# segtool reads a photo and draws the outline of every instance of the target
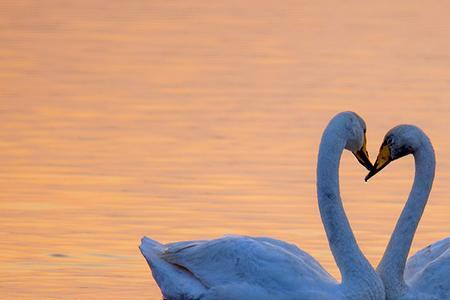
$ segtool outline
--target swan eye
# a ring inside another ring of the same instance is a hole
[[[393,143],[393,138],[392,136],[388,136],[385,140],[383,144],[384,145],[392,145]]]

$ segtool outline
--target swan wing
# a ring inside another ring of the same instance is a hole
[[[408,259],[405,270],[404,277],[409,286],[416,292],[435,296],[438,299],[450,299],[450,236],[426,247],[418,252]]]
[[[270,238],[255,238],[243,236],[226,236],[219,239],[204,241],[185,242],[169,244],[160,257],[168,263],[184,268],[193,274],[204,286],[209,288],[223,285],[238,284],[244,283],[254,287],[262,287],[267,290],[287,292],[292,291],[314,289],[318,290],[337,285],[335,281],[322,267],[316,260],[296,246]]]
[[[281,247],[286,251],[290,252],[291,254],[300,258],[305,262],[308,262],[309,266],[317,272],[321,274],[318,276],[328,277],[332,277],[320,264],[319,262],[306,252],[302,250],[297,246],[283,241],[271,238],[265,237],[257,237],[253,238],[259,241],[269,243],[275,246]]]

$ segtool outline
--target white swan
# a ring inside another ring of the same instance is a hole
[[[331,250],[342,275],[342,283],[338,283],[314,258],[294,245],[270,238],[260,238],[241,236],[227,236],[216,240],[179,242],[163,245],[144,236],[140,248],[148,263],[165,299],[265,300],[314,299],[384,299],[384,288],[379,277],[359,249],[344,211],[339,192],[338,172],[341,155],[344,149],[352,151],[361,163],[368,169],[372,168],[366,149],[365,122],[353,112],[345,112],[339,114],[332,119],[323,134],[318,158],[317,175],[317,184],[319,207]]]
[[[414,155],[416,172],[412,189],[381,261],[376,270],[384,282],[386,293],[386,299],[450,299],[450,236],[419,251],[407,261],[407,257],[419,222],[425,208],[432,185],[435,173],[435,157],[433,148],[429,139],[422,130],[415,126],[409,125],[400,125],[390,130],[385,137],[373,169],[366,177],[366,181],[394,160],[409,154]]]

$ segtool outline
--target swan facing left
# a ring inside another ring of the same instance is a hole
[[[311,256],[296,246],[279,240],[261,237],[229,236],[212,240],[202,240],[163,244],[146,237],[143,238],[140,248],[165,299],[176,300],[255,300],[346,299],[384,299],[384,288],[380,279],[361,251],[357,244],[344,210],[339,192],[339,162],[344,149],[351,151],[362,165],[370,170],[372,166],[369,160],[366,148],[366,125],[358,115],[352,112],[345,112],[337,115],[331,120],[323,133],[319,149],[317,172],[317,193],[320,212],[331,250],[342,276],[342,283],[338,282]]]
[[[393,128],[386,134],[373,169],[369,173],[366,177],[366,181],[376,174],[393,161],[408,155],[413,155],[415,162],[415,174],[413,186],[381,261],[376,269],[385,284],[386,300],[445,300],[450,299],[450,237],[444,238],[421,250],[407,260],[414,236],[428,200],[435,174],[435,153],[429,138],[421,129],[413,125],[400,125]]]

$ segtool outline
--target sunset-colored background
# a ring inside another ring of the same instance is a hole
[[[331,117],[341,110],[356,110],[368,123],[369,152],[374,159],[385,132],[399,123],[417,124],[428,133],[436,149],[438,165],[434,189],[414,242],[413,251],[450,234],[450,33],[449,2],[421,1],[292,1],[0,1],[0,299],[160,299],[160,293],[138,248],[142,235],[165,241],[218,237],[227,233],[270,236],[295,243],[318,259],[335,277],[339,275],[328,247],[320,219],[315,192],[316,159],[321,132]],[[394,162],[368,183],[363,182],[366,172],[349,153],[343,155],[341,171],[341,189],[346,210],[362,250],[375,265],[379,260],[411,186],[414,170],[411,156]]]

